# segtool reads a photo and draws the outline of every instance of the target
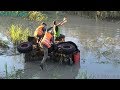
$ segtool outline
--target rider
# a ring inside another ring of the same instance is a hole
[[[44,35],[46,30],[47,24],[43,22],[42,22],[40,26],[37,26],[39,27],[35,30],[34,35],[35,38],[38,38],[37,43],[39,42]]]
[[[40,64],[40,66],[43,70],[43,65],[46,60],[48,57],[48,49],[52,46],[50,45],[55,43],[54,42],[53,34],[52,30],[50,30],[46,32],[41,42],[41,45],[44,51],[44,55],[42,60]]]
[[[67,17],[66,19],[64,16],[63,21],[61,21],[61,22],[57,24],[56,21],[53,21],[53,27],[54,37],[54,41],[58,39],[62,39],[60,38],[64,39],[61,41],[66,41],[64,40],[65,36],[61,34],[60,35],[60,31],[59,26],[61,26],[65,23],[67,22]]]

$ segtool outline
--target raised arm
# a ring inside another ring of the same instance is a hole
[[[61,21],[61,22],[56,25],[59,26],[60,26],[67,22],[67,17],[66,19],[64,16],[63,21]]]

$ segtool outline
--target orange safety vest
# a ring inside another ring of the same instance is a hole
[[[41,43],[45,45],[49,48],[51,47],[51,45],[50,41],[53,36],[48,32],[46,32],[41,42]]]
[[[35,30],[34,34],[35,38],[38,34],[40,37],[43,33],[43,29],[44,27],[45,26],[41,25]]]

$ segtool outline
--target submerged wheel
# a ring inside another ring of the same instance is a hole
[[[58,50],[56,51],[59,53],[67,54],[71,54],[77,50],[77,47],[73,44],[72,44],[69,42],[60,42],[62,43],[58,43],[57,46]]]
[[[43,52],[41,50],[37,51],[38,50],[33,50],[27,53],[25,53],[25,58],[24,56],[25,62],[36,61],[42,60],[43,56]]]
[[[19,45],[17,47],[18,52],[23,53],[27,53],[31,51],[32,51],[33,47],[32,48],[32,43],[28,42],[24,42]]]
[[[75,46],[76,50],[78,50],[78,49],[77,45],[73,42],[71,41],[67,41],[67,43],[69,43]]]
[[[68,63],[68,65],[73,65],[74,63],[72,59],[73,58],[69,58]]]

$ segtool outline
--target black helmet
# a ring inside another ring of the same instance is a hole
[[[54,26],[56,23],[56,21],[53,21]]]
[[[53,30],[47,30],[47,32],[51,33],[52,34],[53,34]]]
[[[47,26],[47,24],[43,22],[40,24]]]

